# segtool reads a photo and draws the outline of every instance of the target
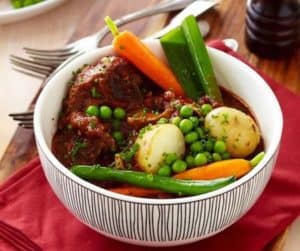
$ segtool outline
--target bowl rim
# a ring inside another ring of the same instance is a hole
[[[179,198],[158,199],[152,198],[145,198],[119,194],[95,185],[84,180],[74,174],[60,162],[54,155],[48,146],[42,132],[41,113],[43,101],[47,96],[47,89],[56,81],[52,81],[54,76],[64,74],[65,69],[70,69],[78,61],[83,57],[87,57],[87,59],[92,56],[106,50],[111,50],[112,46],[105,46],[88,52],[78,57],[56,73],[50,77],[47,84],[41,93],[36,104],[34,114],[34,133],[37,146],[44,155],[39,158],[46,158],[48,162],[62,174],[77,184],[93,192],[112,199],[134,203],[143,204],[159,205],[170,204],[180,204],[189,203],[201,200],[205,200],[225,194],[233,190],[254,178],[261,172],[276,155],[279,149],[283,125],[283,118],[281,109],[278,101],[274,93],[264,79],[248,65],[224,52],[214,48],[208,47],[208,50],[214,53],[220,54],[226,57],[233,62],[238,63],[242,69],[251,73],[256,80],[262,83],[261,88],[264,88],[268,92],[274,103],[273,108],[278,115],[278,120],[275,125],[277,128],[275,135],[276,139],[275,143],[271,146],[269,151],[258,165],[248,173],[234,182],[224,187],[211,192],[194,196],[190,196]],[[148,39],[144,41],[148,44],[159,43],[157,39]]]

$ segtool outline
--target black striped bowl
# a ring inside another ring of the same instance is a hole
[[[92,63],[99,57],[113,54],[112,47],[106,47],[86,53],[70,63],[63,69],[53,76],[41,94],[36,106],[34,120],[34,128],[37,145],[44,172],[50,185],[57,196],[69,211],[82,222],[102,234],[118,240],[135,244],[153,246],[169,246],[190,243],[213,235],[225,229],[235,222],[251,208],[264,189],[269,179],[276,160],[282,131],[282,113],[276,97],[263,79],[247,66],[229,55],[209,47],[209,51],[219,83],[235,93],[245,101],[251,108],[256,117],[264,139],[266,156],[258,166],[245,176],[233,183],[221,189],[203,195],[173,199],[149,199],[126,196],[111,192],[91,184],[75,176],[60,163],[51,152],[51,140],[56,130],[57,120],[64,96],[67,90],[67,84],[72,75],[72,72],[86,63]],[[150,39],[147,43],[156,55],[165,60],[162,50],[158,41]]]

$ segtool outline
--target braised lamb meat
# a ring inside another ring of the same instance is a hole
[[[142,106],[143,98],[140,88],[143,78],[139,72],[130,64],[125,60],[119,57],[110,56],[101,58],[94,64],[84,67],[76,77],[74,83],[70,86],[69,93],[64,103],[63,112],[58,125],[58,131],[54,137],[53,142],[53,150],[56,155],[67,167],[75,163],[80,164],[88,164],[95,163],[102,152],[109,152],[115,148],[115,139],[110,135],[111,128],[111,124],[104,121],[95,116],[87,116],[85,112],[86,108],[91,105],[99,105],[104,104],[113,107],[122,107],[127,110]]]
[[[111,106],[117,106],[128,109],[137,107],[141,105],[143,101],[141,92],[139,87],[143,81],[142,77],[132,65],[122,58],[111,56],[109,57],[103,57],[94,64],[87,66],[82,69],[81,73],[77,75],[75,82],[71,87],[66,102],[67,110],[68,112],[75,111],[84,111],[88,105],[98,105],[105,104]]]
[[[62,163],[68,167],[77,164],[92,164],[99,163],[108,165],[114,161],[114,152],[122,150],[123,145],[116,141],[114,137],[115,128],[113,119],[105,120],[99,116],[87,114],[86,110],[90,106],[95,106],[99,108],[103,105],[108,106],[112,109],[117,108],[123,108],[126,112],[126,117],[121,121],[117,121],[119,124],[117,129],[122,135],[127,143],[135,140],[138,131],[143,127],[150,123],[155,123],[160,119],[165,117],[169,118],[177,114],[177,111],[172,103],[176,96],[170,91],[163,92],[141,73],[131,64],[122,58],[114,56],[100,58],[96,63],[84,67],[75,75],[63,105],[62,113],[58,123],[58,130],[53,139],[52,149],[54,153]],[[181,99],[176,101],[180,103]]]

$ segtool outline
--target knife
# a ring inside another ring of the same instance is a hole
[[[190,15],[198,16],[202,14],[219,3],[221,1],[219,0],[197,0],[189,5],[181,11],[174,17],[172,19],[168,25],[166,26],[161,30],[153,34],[146,38],[160,38],[174,28],[180,25],[185,18]],[[201,32],[204,38],[207,35],[210,29],[209,23],[205,21],[201,21],[198,23]]]

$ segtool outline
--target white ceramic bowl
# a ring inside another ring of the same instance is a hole
[[[259,124],[265,144],[265,158],[249,173],[235,182],[221,189],[203,195],[172,199],[149,199],[126,196],[114,193],[91,184],[77,177],[64,167],[51,152],[51,140],[56,130],[57,120],[72,72],[86,63],[91,63],[100,57],[113,54],[112,47],[106,47],[89,52],[79,57],[55,75],[42,92],[36,106],[34,120],[34,128],[38,150],[45,174],[50,185],[62,203],[81,221],[100,233],[112,238],[129,243],[152,246],[169,246],[190,243],[213,235],[225,229],[235,222],[249,210],[263,191],[269,179],[277,157],[283,125],[281,109],[276,98],[271,90],[262,78],[245,64],[226,54],[215,49],[209,48],[209,53],[219,82],[244,100],[251,108]],[[164,55],[158,40],[150,40],[146,42],[154,53],[164,60]]]

